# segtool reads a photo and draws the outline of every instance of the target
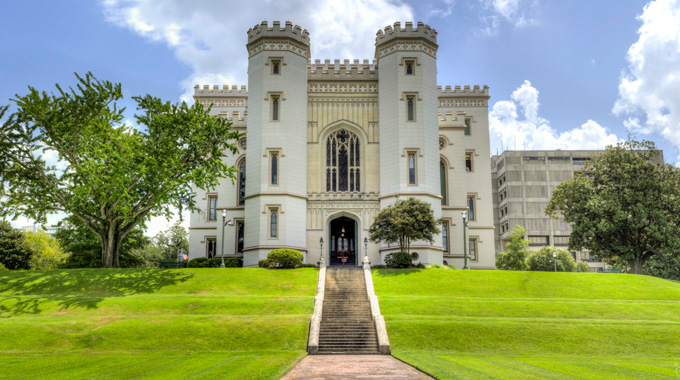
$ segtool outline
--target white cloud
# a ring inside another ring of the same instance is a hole
[[[148,221],[146,223],[147,228],[145,232],[146,236],[152,237],[156,236],[160,232],[165,231],[179,222],[179,213],[177,209],[174,209],[173,213],[173,217],[169,220],[162,216],[153,217]],[[185,210],[182,215],[183,219],[180,225],[188,231],[190,218],[190,211]]]
[[[579,127],[562,132],[557,131],[551,127],[549,121],[539,116],[538,110],[540,104],[538,100],[539,92],[529,81],[525,82],[513,92],[510,100],[504,100],[496,102],[489,114],[489,121],[492,147],[492,151],[502,151],[502,149],[519,150],[527,149],[532,150],[543,150],[560,149],[569,150],[582,149],[589,150],[602,149],[619,141],[618,137],[593,120],[589,120]]]
[[[374,46],[371,42],[377,30],[398,21],[413,21],[412,8],[398,0],[387,0],[305,1],[301,0],[285,1],[252,1],[246,6],[220,0],[209,0],[198,2],[179,0],[107,0],[102,3],[107,19],[117,25],[127,28],[152,41],[164,43],[172,50],[179,61],[191,67],[192,73],[179,84],[185,90],[182,100],[192,101],[193,85],[198,84],[240,85],[247,84],[247,52],[245,46],[247,39],[246,31],[264,19],[272,21],[291,21],[309,30],[312,44],[312,56],[316,58],[362,59],[373,58]]]
[[[480,17],[484,25],[480,33],[492,36],[497,34],[504,23],[508,23],[518,30],[536,24],[535,10],[538,5],[538,0],[479,0],[481,5],[482,11]]]
[[[622,74],[619,86],[619,96],[612,110],[617,116],[626,117],[624,125],[636,132],[646,134],[657,133],[677,147],[680,147],[680,0],[658,0],[647,3],[638,19],[643,23],[638,32],[639,36],[638,41],[631,45],[627,53],[628,67]]]

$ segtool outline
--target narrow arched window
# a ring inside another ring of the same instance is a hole
[[[238,187],[239,191],[238,196],[238,205],[245,205],[245,194],[246,172],[246,161],[244,158],[239,165]]]
[[[442,206],[447,204],[447,194],[446,190],[447,186],[446,173],[446,166],[443,160],[441,161],[440,162],[440,189],[442,198],[441,202]]]
[[[410,121],[415,121],[414,99],[414,97],[413,96],[409,96],[408,98],[407,96],[407,120]]]
[[[271,180],[270,184],[273,185],[278,185],[278,153],[271,153]]]
[[[272,121],[278,121],[279,119],[279,96],[272,96]]]
[[[360,168],[360,144],[358,136],[344,129],[340,129],[329,136],[326,145],[326,188],[328,192],[361,191]]]

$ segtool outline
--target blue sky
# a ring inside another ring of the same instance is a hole
[[[247,84],[246,29],[265,20],[289,20],[310,30],[313,59],[373,58],[375,31],[395,21],[423,21],[438,30],[438,76],[440,85],[489,85],[492,91],[489,106],[493,154],[503,146],[518,149],[596,149],[626,137],[628,127],[640,138],[653,140],[664,150],[667,161],[677,163],[680,155],[680,0],[634,1],[460,0],[400,1],[382,0],[258,1],[110,0],[98,1],[4,1],[0,15],[0,44],[3,58],[0,62],[0,104],[6,104],[15,93],[25,93],[28,85],[52,91],[54,83],[74,83],[73,73],[91,71],[100,78],[122,83],[127,96],[149,93],[168,100],[189,99],[194,84]],[[134,105],[128,101],[128,118],[132,118]]]

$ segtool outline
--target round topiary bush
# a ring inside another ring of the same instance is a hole
[[[528,259],[527,262],[530,271],[555,271],[555,264],[557,267],[557,271],[562,272],[574,272],[576,269],[576,262],[570,253],[561,249],[549,246],[545,246],[538,251],[531,254]],[[553,252],[557,253],[556,262],[553,256]]]
[[[209,259],[208,259],[204,257],[200,257],[191,260],[187,263],[187,267],[190,268],[203,268],[208,267]]]
[[[296,250],[290,249],[275,249],[269,253],[267,258],[270,262],[270,267],[281,268],[297,268],[301,266],[303,262],[304,258],[303,254]]]
[[[259,260],[258,265],[261,268],[270,268],[270,266],[271,264],[269,259],[261,259],[263,260]]]
[[[406,252],[394,252],[386,255],[385,258],[385,263],[388,268],[409,268],[412,264],[412,258],[410,254]]]

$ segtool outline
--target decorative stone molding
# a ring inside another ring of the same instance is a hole
[[[249,58],[263,51],[288,51],[307,59],[309,58],[309,47],[297,42],[286,40],[265,39],[257,42],[251,45],[249,44],[247,48],[249,53]]]
[[[307,90],[311,93],[362,93],[377,93],[378,86],[378,82],[351,82],[347,83],[343,82],[310,82]]]
[[[488,107],[488,99],[470,98],[439,98],[439,108],[469,107]]]
[[[234,97],[229,98],[225,97],[224,98],[212,97],[204,97],[194,96],[195,100],[202,105],[207,106],[212,105],[216,107],[247,107],[247,98],[243,97],[238,98]]]
[[[309,32],[298,25],[293,26],[293,22],[287,21],[285,23],[285,27],[281,29],[281,25],[280,21],[273,21],[271,29],[268,26],[268,22],[264,20],[261,24],[257,24],[247,32],[248,38],[248,44],[254,42],[263,37],[286,38],[290,38],[304,44],[309,45],[310,41],[309,36]]]
[[[248,91],[246,85],[241,85],[240,90],[237,85],[231,85],[231,89],[229,85],[223,85],[220,89],[220,85],[213,85],[212,87],[209,85],[203,85],[203,88],[199,85],[195,85],[194,88],[195,94],[196,96],[208,94],[212,94],[214,96],[247,96]]]
[[[318,97],[308,96],[308,105],[312,106],[315,104],[319,104],[325,106],[338,106],[340,105],[345,106],[349,105],[354,106],[374,106],[378,104],[378,98],[374,96],[368,97]]]
[[[325,293],[326,266],[322,256],[322,260],[319,264],[319,270],[317,286],[317,290],[315,298],[313,315],[310,324],[310,329],[308,341],[308,353],[311,355],[318,354],[320,326],[323,310],[323,305]]]
[[[378,47],[376,50],[376,55],[378,58],[382,58],[396,52],[422,52],[435,58],[436,58],[437,46],[423,41],[395,41],[395,42],[382,46]]]

